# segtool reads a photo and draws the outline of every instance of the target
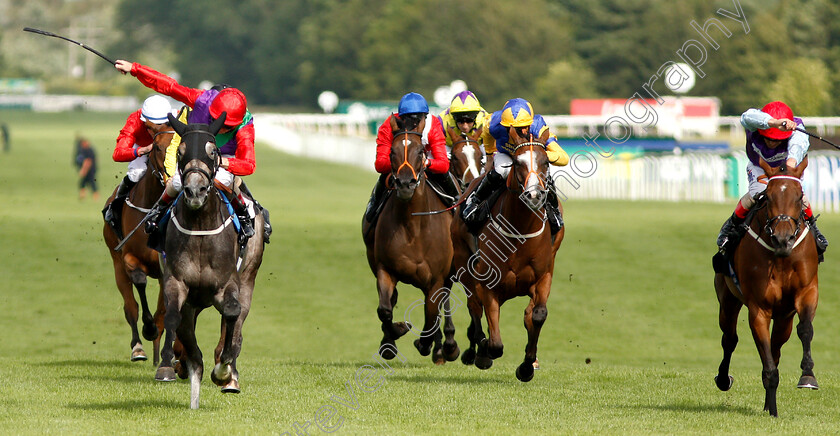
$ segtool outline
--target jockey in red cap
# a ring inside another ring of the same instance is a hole
[[[789,168],[794,168],[805,158],[810,144],[808,135],[797,130],[797,126],[805,130],[802,120],[794,116],[792,110],[784,102],[774,101],[766,105],[760,110],[752,108],[742,114],[741,123],[746,131],[746,150],[749,161],[746,168],[749,185],[748,191],[739,201],[733,214],[722,226],[717,242],[721,252],[728,256],[734,253],[735,248],[746,230],[743,224],[749,210],[755,203],[755,196],[765,190],[767,176],[758,163],[763,159],[771,168],[785,165]],[[809,202],[804,198],[805,209],[804,213],[814,235],[820,260],[828,242],[816,226],[816,220],[813,215]]]
[[[187,122],[209,124],[226,111],[225,124],[216,136],[216,144],[222,157],[220,167],[216,174],[216,185],[227,197],[234,209],[242,227],[242,237],[247,238],[254,234],[252,221],[241,191],[250,194],[239,177],[252,174],[255,169],[254,136],[254,126],[251,114],[247,109],[247,101],[245,96],[240,90],[222,85],[206,90],[189,88],[179,84],[172,78],[143,65],[122,60],[117,60],[115,66],[121,73],[133,75],[146,86],[179,101],[192,108],[187,117]],[[161,198],[150,213],[148,230],[154,229],[157,218],[169,205],[182,189],[180,176],[171,177]],[[270,232],[267,210],[258,205],[263,211],[266,223],[265,227],[266,239]]]

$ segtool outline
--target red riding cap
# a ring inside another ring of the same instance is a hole
[[[219,92],[212,102],[209,109],[210,116],[214,119],[218,118],[222,112],[228,112],[224,124],[226,127],[235,127],[242,123],[246,113],[247,101],[245,96],[242,92],[235,88],[225,88]]]
[[[793,113],[789,106],[780,101],[775,101],[770,103],[769,103],[762,108],[762,112],[766,113],[775,119],[786,119],[793,120]],[[770,128],[768,129],[759,129],[759,133],[763,136],[775,140],[784,140],[790,138],[793,132],[791,131],[782,131],[777,128]]]

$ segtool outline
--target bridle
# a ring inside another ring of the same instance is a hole
[[[537,146],[545,150],[547,149],[544,143],[533,141],[532,137],[531,141],[516,145],[511,155],[514,161],[514,167],[517,160],[516,158],[516,154],[518,150],[524,147],[529,147],[531,154],[531,164],[528,170],[528,174],[523,182],[520,180],[518,174],[515,170],[515,168],[511,168],[512,176],[518,185],[519,191],[516,193],[520,194],[525,191],[525,186],[532,175],[537,178],[542,192],[543,191],[547,190],[545,179],[535,170],[537,166],[534,160],[535,158],[534,147]]]
[[[775,234],[776,227],[781,223],[786,222],[792,222],[795,228],[793,236],[796,241],[794,248],[800,243],[804,236],[802,224],[805,220],[803,204],[802,205],[804,194],[799,197],[800,211],[798,218],[792,217],[786,214],[781,214],[767,218],[762,229],[762,233],[766,233],[771,240]],[[784,175],[776,175],[768,179],[768,185],[771,180],[781,179],[794,180],[801,186],[801,180],[796,177]],[[761,245],[773,252],[773,248],[763,240],[750,228],[748,231]],[[762,207],[766,207],[770,199],[767,196],[767,200]],[[806,225],[803,229],[807,229]]]
[[[162,134],[173,134],[177,133],[173,130],[160,130],[162,131],[155,132],[152,137],[152,148],[153,152],[165,153],[165,148],[162,149],[160,145],[157,141],[158,136]],[[157,164],[152,167],[152,172],[154,176],[161,184],[161,185],[165,185],[165,178],[163,172],[166,170],[162,168],[157,168]]]
[[[423,166],[419,169],[415,169],[408,160],[408,150],[410,143],[408,136],[410,134],[416,135],[422,139],[422,133],[412,130],[399,130],[393,133],[394,142],[396,142],[398,136],[405,135],[402,140],[402,144],[404,148],[403,161],[395,171],[392,170],[392,177],[397,177],[402,168],[407,167],[411,170],[414,179],[419,183],[421,179],[425,174],[425,158]],[[420,145],[422,146],[422,141],[420,141]]]
[[[179,156],[179,166],[181,170],[181,176],[183,181],[191,173],[196,172],[207,178],[208,183],[212,186],[215,175],[221,163],[221,156],[215,146],[213,155],[208,157],[212,158],[212,163],[202,157],[191,157],[189,161],[183,162],[183,156]],[[186,131],[182,136],[182,140],[186,138],[188,135],[197,134],[205,135],[209,137],[211,142],[215,143],[215,138],[210,132],[199,130]],[[210,172],[199,166],[194,166],[184,170],[184,167],[194,160],[198,160],[206,164],[208,168],[211,168],[212,172]]]

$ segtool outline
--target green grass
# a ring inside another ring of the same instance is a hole
[[[312,422],[309,434],[322,433],[312,419],[323,405],[332,405],[343,420],[336,434],[578,434],[679,434],[834,433],[840,426],[840,334],[837,255],[831,250],[820,270],[822,297],[815,321],[814,358],[820,391],[796,390],[802,349],[795,335],[782,351],[779,420],[764,415],[760,363],[742,310],[739,332],[742,341],[733,358],[734,388],[720,393],[712,382],[722,354],[710,260],[717,231],[733,205],[638,202],[573,201],[566,202],[567,237],[558,254],[548,319],[541,335],[539,356],[543,367],[528,384],[517,381],[513,372],[522,359],[526,340],[522,320],[525,298],[504,305],[500,324],[506,352],[487,372],[453,362],[439,368],[416,352],[408,336],[397,342],[407,362],[390,361],[393,373],[385,372],[372,358],[381,337],[374,280],[365,259],[359,223],[375,175],[349,167],[301,159],[258,146],[258,172],[247,179],[252,190],[271,211],[275,230],[259,275],[240,360],[242,395],[224,395],[205,377],[200,411],[189,411],[189,385],[184,381],[168,384],[154,383],[152,362],[129,363],[129,333],[101,230],[101,202],[78,201],[71,151],[76,130],[89,137],[98,151],[102,191],[111,191],[126,168],[109,159],[123,116],[79,113],[52,114],[0,111],[14,135],[11,154],[1,154],[0,290],[0,434],[72,433],[77,434],[178,433],[295,434],[294,423]],[[210,309],[200,316],[198,337],[208,369],[218,334],[219,315]],[[353,381],[364,364],[380,368],[381,382],[373,392],[362,392]],[[820,222],[823,233],[837,241],[840,234],[840,215],[825,215]],[[456,311],[457,340],[466,348],[467,308]],[[403,285],[397,318],[421,293]],[[355,392],[356,409],[339,404],[332,397],[348,399],[347,385]]]

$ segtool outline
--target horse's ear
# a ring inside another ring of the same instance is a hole
[[[463,135],[462,134],[459,129],[455,128],[457,127],[448,126],[446,128],[449,138],[453,140],[454,143],[455,139],[456,138]]]
[[[543,143],[541,144],[546,144],[549,138],[550,134],[549,129],[547,128],[545,128],[541,134],[539,138],[539,142]]]
[[[176,132],[182,137],[186,129],[187,125],[183,123],[170,113],[171,114],[166,114],[170,124]]]
[[[771,177],[779,172],[779,168],[775,169],[771,167],[770,166],[765,160],[760,157],[759,158],[759,166],[764,170],[765,174],[769,177]]]
[[[802,161],[793,169],[792,168],[791,172],[794,177],[801,178],[804,171],[808,164],[808,156],[806,155]]]
[[[475,131],[474,136],[471,136],[472,139],[477,140],[483,135],[484,131],[484,126],[480,126],[482,127],[475,129]]]
[[[227,115],[226,111],[221,113],[219,117],[210,125],[209,130],[211,134],[215,136],[223,126]]]
[[[390,126],[393,133],[402,129],[402,120],[400,120],[397,114],[392,114],[390,117]]]
[[[416,129],[419,132],[423,132],[425,128],[426,118],[427,117],[422,117],[419,122]]]

